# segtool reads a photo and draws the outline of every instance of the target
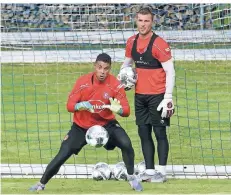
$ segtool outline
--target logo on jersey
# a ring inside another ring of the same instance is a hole
[[[93,107],[94,111],[94,113],[99,113],[103,110],[106,109],[102,106],[106,104],[102,101],[100,100],[89,100],[89,101]]]
[[[105,99],[109,99],[110,97],[108,93],[104,92],[103,97]]]

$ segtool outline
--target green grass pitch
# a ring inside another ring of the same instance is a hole
[[[75,81],[79,76],[93,70],[92,65],[88,64],[62,63],[41,63],[17,64],[1,64],[2,76],[1,135],[1,163],[48,163],[58,151],[61,141],[70,128],[72,117],[66,110],[66,102],[68,94],[72,88]],[[171,127],[168,131],[170,150],[168,164],[181,165],[195,164],[204,165],[231,165],[231,136],[230,132],[231,88],[231,61],[200,61],[196,62],[176,61],[176,85],[174,93],[174,101],[176,105],[176,111],[171,121]],[[95,183],[91,180],[77,180],[54,179],[50,183],[45,193],[131,193],[125,182],[116,182],[110,181]],[[221,180],[192,180],[190,185],[190,180],[172,180],[163,185],[145,184],[145,193],[207,193],[224,193],[231,192],[229,188],[219,188],[219,184],[225,186],[227,181]],[[118,163],[122,158],[119,150],[107,152],[103,148],[97,149],[86,146],[76,158],[70,158],[66,163],[89,163],[93,164],[100,161],[111,163]],[[135,122],[133,100],[134,90],[127,92],[127,94],[131,107],[131,116],[127,118],[117,117],[131,138],[136,156],[136,163],[143,160]],[[27,193],[26,189],[36,181],[33,179],[2,179],[2,193]],[[119,72],[119,63],[114,63],[112,71],[115,75]],[[55,187],[62,186],[61,190]],[[95,188],[89,188],[91,184]]]
[[[123,181],[115,181],[111,180],[98,182],[90,179],[81,179],[77,180],[73,179],[52,179],[47,185],[45,191],[40,192],[40,194],[121,194],[119,195],[126,194],[215,194],[213,193],[222,194],[231,194],[230,184],[230,180],[203,180],[177,180],[179,179],[170,180],[166,183],[162,184],[162,183],[157,184],[153,183],[143,183],[144,192],[136,192],[131,190],[129,184]],[[35,184],[38,180],[32,179],[3,179],[2,182],[2,194],[33,194],[26,189],[31,185]]]

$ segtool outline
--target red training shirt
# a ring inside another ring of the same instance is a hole
[[[70,94],[69,95],[66,107],[68,111],[74,113],[73,118],[73,122],[74,122],[81,127],[87,129],[94,125],[100,125],[102,126],[106,124],[111,120],[115,119],[115,116],[110,109],[102,109],[102,105],[106,105],[110,104],[109,98],[111,97],[119,100],[123,110],[122,117],[126,117],[130,115],[130,109],[124,88],[121,86],[119,81],[113,75],[109,74],[103,82],[101,82],[96,78],[95,73],[90,73],[80,77],[76,82]],[[83,101],[89,101],[92,105],[94,109],[94,113],[85,110],[79,111],[75,111],[75,107],[76,103]]]
[[[165,72],[163,68],[155,69],[135,68],[138,75],[138,80],[136,84],[135,92],[139,94],[160,94],[165,92],[166,76]],[[156,59],[161,63],[161,62],[165,62],[172,58],[171,55],[171,50],[167,42],[160,37],[158,36],[154,41],[152,47],[152,57]],[[138,37],[136,51],[141,54],[145,52],[150,41],[152,36],[149,37],[145,39]],[[129,58],[132,58],[132,49],[134,41],[136,37],[136,35],[132,35],[127,41],[126,46],[126,51],[125,56]]]

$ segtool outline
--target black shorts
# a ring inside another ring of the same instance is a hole
[[[87,144],[85,137],[86,133],[86,129],[83,128],[79,126],[75,123],[72,124],[71,129],[66,136],[65,136],[62,144],[67,144],[69,149],[70,147],[71,149],[74,154],[78,154],[81,149]],[[104,147],[105,149],[110,150],[114,150],[114,149],[118,144],[118,139],[115,139],[114,136],[119,135],[125,136],[128,140],[129,142],[130,140],[126,132],[125,131],[116,120],[112,120],[107,124],[103,127],[108,131],[109,137],[109,139],[107,143]]]
[[[171,119],[167,118],[162,119],[161,115],[162,111],[157,111],[157,108],[160,103],[163,99],[164,98],[164,94],[151,95],[139,94],[135,94],[135,108],[136,124],[139,125],[150,124],[154,126],[170,126],[170,120]]]

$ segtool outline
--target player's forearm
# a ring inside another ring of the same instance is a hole
[[[121,69],[127,67],[131,67],[133,64],[133,59],[131,58],[126,57],[123,64],[122,63]]]
[[[79,101],[80,99],[80,95],[78,94],[72,94],[74,93],[70,94],[66,105],[67,111],[73,113],[76,111],[76,105]]]
[[[128,105],[124,106],[126,105],[123,106],[122,104],[122,108],[123,112],[120,116],[124,117],[128,117],[130,114],[130,106]]]
[[[68,100],[67,104],[66,105],[67,111],[73,113],[75,112],[75,108],[76,102],[70,101]]]
[[[172,98],[172,94],[174,89],[175,81],[175,71],[173,61],[173,59],[171,59],[169,60],[161,63],[164,70],[166,74],[166,88],[165,93],[168,97]]]
[[[78,102],[80,101],[81,97],[81,89],[78,89],[78,87],[74,87],[70,94],[69,95],[66,106],[68,112],[74,113],[76,111],[75,107]]]

